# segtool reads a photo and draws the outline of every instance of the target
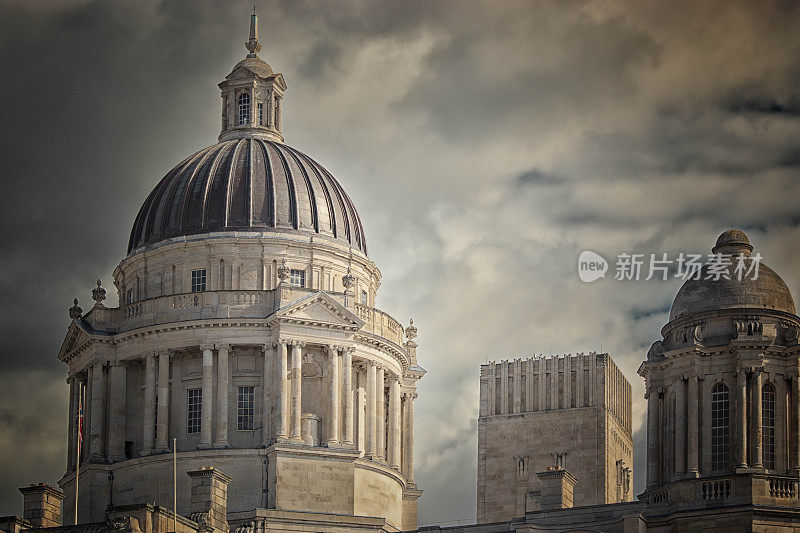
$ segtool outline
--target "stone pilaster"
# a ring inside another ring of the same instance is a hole
[[[791,402],[794,407],[792,411],[791,411],[794,417],[794,436],[795,440],[794,459],[794,474],[800,476],[800,375],[794,377],[792,383],[792,393]]]
[[[747,415],[746,410],[747,388],[747,377],[744,369],[737,369],[736,376],[737,385],[736,396],[736,436],[737,440],[736,453],[736,468],[748,468],[747,453]]]
[[[406,412],[405,416],[404,441],[405,441],[402,473],[409,484],[414,484],[414,401],[417,397],[417,393],[406,393],[405,397],[404,406]]]
[[[229,392],[229,354],[231,347],[227,344],[218,345],[217,370],[217,413],[215,448],[229,448],[228,433],[228,418]]]
[[[202,354],[201,417],[201,427],[199,448],[204,449],[211,448],[212,444],[213,399],[213,352],[214,348],[213,344],[205,344],[200,346]]]
[[[155,356],[152,352],[145,355],[145,380],[143,408],[143,440],[140,455],[149,455],[153,450],[155,427],[154,429],[155,417],[155,398],[156,390],[155,375],[156,371],[155,362]]]
[[[155,451],[161,453],[169,451],[168,441],[169,415],[169,383],[170,373],[169,352],[165,350],[158,353],[157,417],[156,440]]]
[[[298,341],[292,341],[291,376],[291,386],[292,390],[291,405],[291,434],[290,438],[291,442],[298,444],[303,444],[302,431],[301,427],[302,423],[302,403],[301,399],[302,387],[302,360],[301,343]]]
[[[103,446],[104,424],[105,419],[104,414],[104,409],[106,404],[104,396],[103,377],[103,365],[99,362],[93,363],[91,384],[92,388],[91,407],[92,414],[90,432],[90,461],[95,462],[103,462]]]
[[[376,373],[376,450],[377,456],[381,459],[385,459],[386,455],[386,408],[385,385],[385,367],[379,366]]]
[[[547,401],[547,396],[546,392],[547,388],[546,377],[546,358],[540,356],[539,360],[539,384],[538,382],[539,409],[537,410],[543,411],[547,410],[548,406]]]
[[[391,377],[389,387],[389,433],[388,462],[391,467],[399,470],[401,465],[401,455],[400,394],[400,384],[399,377]]]
[[[698,432],[698,407],[700,399],[698,393],[698,376],[694,374],[688,377],[687,408],[688,410],[687,417],[687,473],[692,477],[696,477],[699,475],[698,452],[698,441],[699,437]]]
[[[352,388],[352,380],[353,382],[352,369],[353,366],[352,359],[353,348],[345,348],[343,352],[342,371],[342,395],[344,398],[344,419],[343,444],[349,447],[354,445],[354,396]]]
[[[265,447],[269,445],[271,438],[271,416],[272,380],[274,373],[272,369],[273,360],[276,345],[269,343],[262,346],[263,360],[262,385],[262,446]]]
[[[377,402],[376,393],[376,383],[377,369],[374,361],[367,361],[367,367],[366,400],[367,404],[366,413],[366,439],[365,447],[367,456],[372,457],[376,456],[376,428],[377,424],[376,415],[376,406]]]
[[[686,388],[683,376],[679,376],[674,386],[676,403],[675,424],[674,475],[679,476],[685,473],[686,443]]]
[[[659,445],[659,394],[657,390],[650,386],[645,396],[648,402],[647,425],[647,490],[653,490],[657,488],[660,482],[659,477],[660,454]]]
[[[339,443],[339,421],[341,409],[340,400],[340,386],[341,386],[339,373],[340,357],[339,355],[340,351],[338,346],[330,345],[328,348],[328,359],[329,369],[328,373],[329,379],[329,398],[330,402],[329,409],[328,432],[327,447],[338,447]]]
[[[76,430],[77,395],[78,385],[76,377],[72,376],[68,376],[66,381],[69,385],[69,401],[67,447],[67,459],[66,457],[67,472],[74,468],[75,448],[75,440],[73,436]]]
[[[278,361],[276,366],[277,374],[277,397],[276,401],[277,419],[276,438],[278,442],[287,442],[289,434],[288,423],[289,425],[288,395],[289,391],[288,380],[288,342],[285,338],[279,342],[278,351]]]
[[[752,460],[751,463],[754,468],[763,468],[762,445],[762,392],[763,374],[762,369],[756,368],[753,373],[751,385],[752,426],[751,439]]]
[[[109,460],[113,462],[121,461],[126,459],[125,449],[126,408],[127,372],[127,368],[122,361],[114,361],[109,368],[109,383],[110,403],[109,408],[110,412],[109,421],[110,425],[108,433],[109,437],[108,450]]]

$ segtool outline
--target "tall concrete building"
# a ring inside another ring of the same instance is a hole
[[[576,506],[621,502],[631,500],[633,444],[631,430],[631,386],[610,356],[593,353],[509,360],[482,365],[480,380],[480,415],[478,421],[478,463],[477,518],[479,523],[496,522],[524,516],[527,511],[541,510],[542,483],[537,474],[554,464],[553,453],[561,457],[561,462],[577,480],[573,497]]]
[[[99,281],[93,293],[94,305],[85,313],[76,302],[70,310],[71,323],[58,357],[66,366],[70,392],[68,446],[65,474],[59,483],[64,501],[63,524],[75,524],[75,499],[78,523],[103,523],[122,509],[140,513],[139,528],[161,520],[173,502],[173,450],[177,458],[177,507],[184,528],[220,531],[249,527],[261,530],[368,531],[411,529],[417,527],[417,502],[422,492],[413,481],[414,407],[417,380],[426,372],[417,364],[416,330],[375,307],[382,274],[368,256],[364,229],[353,202],[330,172],[312,158],[282,142],[284,78],[259,57],[257,18],[253,13],[247,55],[221,83],[221,130],[218,143],[192,154],[167,173],[144,201],[130,233],[128,253],[113,273],[120,307],[104,306],[106,292]],[[45,497],[56,498],[58,489],[29,489],[32,525],[55,525],[56,520],[38,520]],[[83,448],[77,458],[79,404],[85,416]],[[145,512],[154,503],[161,511]]]

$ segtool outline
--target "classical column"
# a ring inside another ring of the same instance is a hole
[[[228,448],[228,418],[229,380],[229,352],[231,348],[229,344],[223,344],[218,346],[217,369],[217,408],[216,439],[214,443],[214,448]]]
[[[752,455],[752,466],[755,468],[763,468],[762,451],[762,384],[763,378],[762,369],[756,368],[753,374],[751,383],[752,387],[751,395],[752,413],[752,426],[753,430],[751,435],[752,439],[751,443]]]
[[[285,339],[281,339],[279,345],[277,371],[277,384],[276,417],[277,421],[276,438],[278,442],[284,442],[288,441],[288,436],[289,412],[287,408],[288,402],[288,341]]]
[[[385,459],[386,455],[386,412],[385,381],[385,368],[382,366],[378,366],[376,376],[376,448],[377,456],[381,459]]]
[[[377,372],[374,361],[367,361],[367,367],[366,400],[367,404],[366,409],[366,442],[365,447],[366,451],[366,455],[372,458],[376,455],[376,379]]]
[[[291,442],[302,444],[303,442],[301,427],[302,417],[301,384],[302,386],[301,361],[301,343],[298,341],[292,341],[291,376],[291,386],[292,390],[291,405]]]
[[[647,425],[647,490],[653,490],[658,487],[659,483],[659,436],[659,399],[657,390],[652,387],[649,387],[645,396],[648,402]]]
[[[340,351],[338,346],[330,345],[328,349],[329,377],[329,392],[330,402],[327,447],[338,447],[339,443],[339,421],[341,408],[339,390],[340,392],[340,386],[339,365],[340,359],[339,355]]]
[[[564,358],[563,383],[563,408],[571,408],[571,357],[568,353]]]
[[[400,415],[400,383],[399,378],[392,377],[390,381],[389,394],[389,433],[388,462],[391,467],[399,470],[401,462],[401,438]]]
[[[405,413],[404,444],[403,470],[402,473],[408,483],[413,485],[414,481],[414,468],[413,464],[414,442],[414,400],[418,395],[415,393],[406,393],[404,404]]]
[[[67,376],[66,381],[69,385],[69,400],[68,423],[68,432],[67,459],[66,463],[68,471],[72,469],[74,465],[75,448],[74,450],[75,442],[73,436],[75,432],[75,423],[77,403],[76,401],[77,379],[73,376]]]
[[[747,419],[746,410],[747,388],[747,377],[744,369],[737,369],[736,374],[737,383],[736,408],[736,435],[737,439],[736,454],[736,468],[748,468],[747,453]]]
[[[676,476],[685,473],[686,441],[686,388],[682,376],[679,376],[675,384],[676,405],[675,428],[674,473]]]
[[[109,432],[108,455],[110,461],[115,462],[125,460],[126,396],[127,380],[125,364],[121,361],[114,361],[109,368],[109,391],[110,399]]]
[[[90,460],[93,462],[102,462],[103,458],[104,415],[103,411],[105,404],[103,386],[103,365],[99,362],[93,363],[92,380],[92,411],[90,441]]]
[[[800,376],[794,376],[792,384],[793,387],[792,392],[791,403],[794,407],[794,416],[795,420],[794,431],[796,444],[794,458],[795,461],[794,470],[795,475],[800,475]]]
[[[155,357],[153,353],[148,353],[145,357],[145,383],[143,408],[143,439],[142,448],[140,454],[147,455],[151,453],[153,448],[154,440],[155,404],[156,385],[155,380],[155,374],[156,370],[155,363]]]
[[[496,364],[492,361],[489,368],[487,406],[488,410],[487,415],[493,415],[497,414],[496,405],[495,407],[496,397]]]
[[[212,445],[213,396],[213,354],[214,344],[205,344],[200,346],[202,353],[202,378],[201,401],[201,427],[199,448],[210,448]]]
[[[699,474],[698,453],[698,406],[699,402],[698,387],[698,376],[695,374],[689,376],[688,384],[687,403],[688,410],[687,417],[688,430],[687,435],[687,473],[696,478]]]
[[[263,360],[262,389],[262,446],[265,447],[269,445],[271,436],[271,415],[270,411],[272,392],[272,378],[273,374],[272,367],[274,349],[269,343],[262,346]]]
[[[354,442],[354,397],[352,387],[352,358],[353,348],[345,348],[343,352],[342,375],[342,394],[344,398],[344,427],[343,444],[346,446],[353,446]]]
[[[512,374],[512,403],[509,412],[515,413],[519,413],[522,411],[521,406],[521,382],[520,361],[517,359],[510,363]]]
[[[168,441],[169,413],[168,414],[169,399],[169,352],[165,350],[158,353],[158,358],[157,413],[156,441],[155,452],[165,452],[169,450]]]

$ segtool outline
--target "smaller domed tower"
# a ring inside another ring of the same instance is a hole
[[[654,342],[638,372],[646,379],[647,419],[647,488],[641,498],[649,502],[705,506],[712,500],[718,505],[787,505],[789,493],[796,494],[800,464],[800,394],[798,333],[800,324],[790,292],[778,274],[762,263],[744,233],[733,229],[720,234],[707,264],[683,284],[672,305],[669,321],[662,330],[662,339]]]

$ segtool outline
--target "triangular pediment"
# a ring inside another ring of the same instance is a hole
[[[83,325],[78,320],[74,320],[70,325],[58,355],[59,360],[64,361],[72,351],[81,346],[91,338]]]
[[[325,327],[331,327],[356,331],[362,328],[365,323],[331,296],[321,291],[308,296],[278,310],[275,314],[275,319]]]

